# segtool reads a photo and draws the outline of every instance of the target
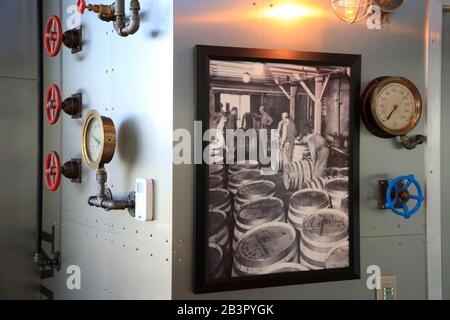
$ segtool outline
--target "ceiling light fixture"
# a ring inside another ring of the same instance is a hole
[[[331,5],[336,15],[342,20],[348,23],[352,24],[358,21],[362,20],[368,16],[369,12],[370,5],[372,4],[372,0],[331,0]]]

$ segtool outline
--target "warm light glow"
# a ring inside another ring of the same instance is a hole
[[[260,23],[263,18],[270,20],[276,23],[282,22],[293,23],[304,22],[311,18],[321,18],[326,15],[322,7],[316,5],[316,1],[304,0],[277,0],[272,7],[268,4],[248,7],[248,3],[243,2],[239,6],[235,4],[231,5],[225,9],[220,11],[214,11],[204,12],[198,15],[174,16],[175,20],[177,24],[224,24],[250,22],[256,22]]]
[[[285,3],[280,5],[276,5],[272,8],[268,9],[266,12],[266,16],[272,18],[277,18],[281,19],[290,20],[303,17],[310,17],[319,15],[317,11],[313,9],[299,4],[291,3]]]

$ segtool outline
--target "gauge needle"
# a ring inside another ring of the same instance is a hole
[[[398,108],[400,106],[396,105],[395,105],[393,110],[391,112],[387,118],[387,120],[389,120],[393,114]]]
[[[94,139],[97,143],[99,146],[101,143],[101,141],[97,138],[94,137]]]

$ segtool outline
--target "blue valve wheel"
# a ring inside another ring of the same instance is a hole
[[[389,182],[386,193],[386,209],[389,209],[398,215],[408,219],[413,215],[417,213],[421,206],[425,198],[424,199],[423,191],[420,184],[414,176],[410,175],[411,176],[402,176],[395,179]],[[417,195],[410,192],[409,199],[416,202],[414,208],[410,210],[407,202],[402,203],[400,208],[396,207],[399,200],[399,193],[407,190],[412,186],[410,185],[414,185],[417,192]],[[393,193],[396,195],[392,198]],[[403,187],[398,186],[403,184]]]

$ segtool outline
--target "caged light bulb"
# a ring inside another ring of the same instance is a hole
[[[346,22],[351,24],[362,20],[367,17],[372,0],[331,0],[331,4],[334,11],[337,16],[342,20]]]

